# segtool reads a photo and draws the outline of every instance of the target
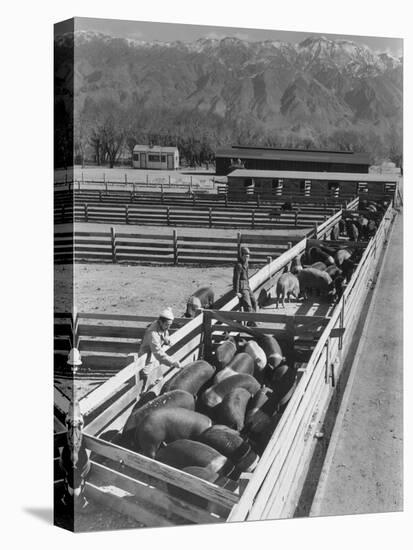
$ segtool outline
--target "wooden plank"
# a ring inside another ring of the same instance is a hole
[[[206,510],[204,510],[188,502],[160,490],[155,487],[151,487],[125,474],[113,470],[92,460],[92,465],[93,469],[88,481],[94,485],[103,486],[113,486],[121,489],[132,495],[149,510],[157,508],[161,511],[163,517],[167,518],[171,513],[191,523],[197,524],[204,523],[214,523],[224,520],[213,516]]]
[[[127,408],[137,400],[137,387],[134,385],[118,399],[108,407],[103,410],[97,417],[87,424],[87,433],[97,436]]]
[[[238,496],[209,482],[202,480],[171,467],[108,442],[100,440],[85,433],[84,435],[86,442],[87,448],[96,453],[118,462],[122,460],[124,465],[132,468],[140,472],[180,488],[185,487],[185,490],[198,496],[229,509],[238,502]]]
[[[99,503],[105,507],[110,507],[119,513],[127,516],[148,527],[171,527],[176,524],[167,520],[158,514],[150,512],[146,507],[136,501],[126,492],[114,492],[113,488],[104,486],[100,487],[88,482],[86,484],[85,493],[88,498]]]
[[[83,324],[79,325],[78,336],[97,336],[113,338],[119,338],[128,339],[141,340],[145,332],[146,328],[144,327],[133,327],[117,326],[113,326],[91,325]]]
[[[126,354],[137,353],[139,348],[137,341],[133,342],[112,341],[96,340],[91,340],[82,338],[79,343],[79,352],[97,352],[119,354]]]
[[[79,403],[81,408],[82,414],[86,416],[103,404],[116,394],[128,380],[136,376],[145,363],[146,354],[123,369],[118,373],[93,391],[84,398],[80,399]]]

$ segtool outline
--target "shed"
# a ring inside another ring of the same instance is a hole
[[[177,147],[173,147],[154,145],[135,145],[132,160],[134,168],[147,169],[174,170],[179,169],[179,152]]]

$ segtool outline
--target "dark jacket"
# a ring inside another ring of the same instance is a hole
[[[235,293],[240,293],[246,289],[250,289],[249,282],[248,265],[243,263],[240,259],[234,266],[233,279],[233,289]]]

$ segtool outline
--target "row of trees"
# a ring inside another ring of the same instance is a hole
[[[215,150],[222,145],[237,144],[270,147],[351,150],[358,152],[368,152],[372,164],[384,159],[390,159],[398,166],[402,167],[402,128],[375,131],[367,126],[365,130],[353,129],[338,129],[329,133],[318,132],[313,129],[300,127],[275,131],[256,126],[256,121],[245,119],[233,121],[214,115],[197,112],[184,112],[171,109],[150,109],[140,110],[138,106],[132,107],[124,107],[117,102],[107,99],[97,102],[88,98],[81,109],[75,109],[73,124],[61,104],[57,110],[55,140],[56,166],[67,166],[74,152],[76,161],[82,163],[92,159],[99,165],[107,165],[112,167],[122,158],[131,158],[133,149],[136,144],[142,144],[168,146],[178,146],[181,162],[194,166],[213,161]],[[69,138],[74,127],[74,142]]]

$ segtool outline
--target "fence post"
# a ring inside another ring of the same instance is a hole
[[[296,210],[295,212],[294,225],[297,226],[298,224],[298,213]]]
[[[212,209],[210,206],[209,211],[209,228],[213,227],[212,226]]]
[[[168,181],[170,187],[171,185],[171,177],[172,176],[168,175]]]
[[[117,259],[116,240],[116,235],[115,228],[113,227],[111,227],[111,235],[112,255],[112,261],[113,263],[117,263]]]
[[[269,270],[269,281],[271,285],[272,274],[271,271],[272,256],[268,255],[270,256],[267,256],[267,262]]]
[[[161,204],[164,204],[164,195],[163,186],[161,183]]]
[[[84,205],[84,214],[85,222],[86,222],[90,221],[88,219],[88,205],[86,202]]]
[[[287,243],[288,249],[291,249],[293,245],[292,246],[292,242],[288,241],[290,242]]]
[[[61,223],[64,223],[65,213],[65,204],[62,205],[61,214]]]
[[[125,216],[126,224],[129,224],[129,206],[127,205],[125,205]]]
[[[342,302],[342,307],[340,315],[340,328],[344,328],[344,324],[345,308],[345,300],[343,295]],[[343,346],[343,337],[344,336],[340,335],[338,344],[338,348],[341,350]]]
[[[255,209],[252,209],[251,214],[251,228],[254,229],[255,227]]]
[[[133,195],[135,195],[135,182],[133,182],[132,186],[133,184]]]
[[[257,193],[256,197],[257,207],[260,207],[260,195]]]
[[[170,207],[168,206],[166,210],[166,218],[167,226],[170,226]]]
[[[108,182],[105,182],[106,195],[107,193],[108,195]]]
[[[125,180],[125,184],[127,184],[127,174],[125,173],[124,178]]]
[[[204,358],[207,360],[211,360],[212,348],[212,344],[211,339],[212,333],[211,312],[205,309],[202,314],[203,314],[203,323],[204,345]]]
[[[102,193],[99,189],[99,202],[102,202]]]
[[[229,195],[225,194],[225,206],[228,207],[228,196]]]
[[[178,251],[178,243],[177,230],[174,229],[173,232],[173,251],[174,261],[174,265],[178,265],[179,260]]]
[[[240,251],[242,239],[242,234],[243,233],[239,232],[237,234],[237,257],[241,256],[240,255]]]
[[[314,224],[314,238],[316,238],[317,240],[318,234],[318,224],[316,221]]]
[[[192,196],[193,198],[193,206],[197,205],[196,204],[196,197],[194,192]]]

